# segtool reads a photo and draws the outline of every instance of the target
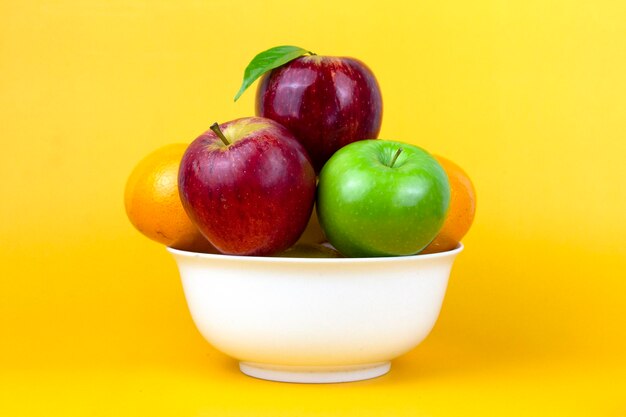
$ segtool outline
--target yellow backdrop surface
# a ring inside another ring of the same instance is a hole
[[[626,129],[626,1],[515,0],[416,2],[240,0],[170,1],[125,0],[0,1],[0,243],[0,415],[175,415],[180,416],[387,415],[595,415],[626,416]],[[123,186],[134,165],[146,154],[167,143],[191,141],[213,123],[253,114],[253,92],[232,103],[246,65],[258,51],[281,44],[296,44],[325,55],[347,55],[364,60],[376,74],[383,93],[384,111],[381,137],[413,143],[460,163],[473,179],[478,195],[478,213],[452,274],[441,317],[429,338],[412,352],[396,360],[389,375],[366,382],[318,386],[281,384],[255,380],[239,373],[236,362],[213,349],[198,335],[188,313],[174,261],[163,247],[140,236],[126,219],[123,206]]]

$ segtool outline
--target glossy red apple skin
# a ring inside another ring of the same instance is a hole
[[[208,130],[190,144],[182,159],[179,174],[179,190],[183,206],[192,220],[207,239],[222,253],[234,255],[265,255],[287,249],[298,240],[309,220],[314,202],[316,186],[315,173],[305,149],[286,128],[271,120],[260,118],[242,118],[220,125],[222,132],[232,143],[227,147],[213,131]]]
[[[326,57],[314,55],[300,57],[264,75],[258,86],[256,100],[256,114],[276,121],[287,127],[306,148],[313,162],[314,167],[318,173],[326,161],[340,148],[357,140],[377,138],[381,127],[383,106],[379,85],[371,70],[362,62],[354,58],[338,57]]]

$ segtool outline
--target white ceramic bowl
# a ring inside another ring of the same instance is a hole
[[[207,341],[220,351],[239,360],[241,371],[250,376],[277,381],[319,383],[354,381],[376,377],[389,372],[391,360],[413,349],[429,334],[439,315],[453,261],[464,246],[460,245],[456,249],[442,253],[401,257],[367,258],[291,258],[233,256],[194,253],[167,248],[177,262],[189,309],[196,326]]]

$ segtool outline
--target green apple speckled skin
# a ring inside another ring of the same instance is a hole
[[[317,206],[319,221],[330,243],[344,255],[350,257],[402,256],[417,254],[433,240],[442,226],[446,216],[450,198],[450,189],[445,171],[431,155],[417,146],[388,140],[363,140],[343,147],[333,155],[321,170],[318,187]],[[403,148],[392,165],[392,161],[399,148]]]

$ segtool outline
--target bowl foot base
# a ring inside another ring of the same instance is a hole
[[[356,381],[369,379],[381,376],[390,371],[391,362],[382,362],[370,364],[347,366],[289,366],[262,364],[247,362],[239,362],[240,370],[246,375],[261,379],[273,381],[299,383],[332,383]]]

